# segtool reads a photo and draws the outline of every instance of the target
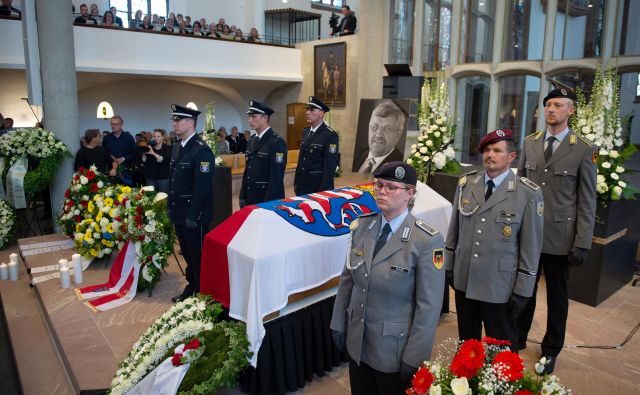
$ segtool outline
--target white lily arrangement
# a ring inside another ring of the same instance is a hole
[[[610,67],[604,70],[597,68],[594,83],[589,102],[582,91],[577,90],[577,104],[575,114],[570,120],[571,128],[598,147],[597,164],[598,173],[596,187],[599,198],[603,201],[625,199],[634,199],[634,195],[639,192],[638,188],[623,180],[623,175],[626,171],[623,164],[636,150],[635,146],[626,142],[619,111],[619,78],[615,68]]]
[[[4,200],[0,200],[0,249],[3,249],[5,247],[12,236],[15,230],[17,217],[15,210],[10,206],[8,202]]]

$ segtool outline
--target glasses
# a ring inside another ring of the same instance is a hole
[[[385,189],[386,192],[390,194],[394,194],[398,189],[402,189],[407,190],[412,188],[405,187],[401,187],[391,184],[385,184],[381,182],[378,181],[373,184],[374,190],[379,191]]]

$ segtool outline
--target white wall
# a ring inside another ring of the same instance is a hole
[[[108,120],[96,119],[96,110],[99,103],[104,100],[109,102],[113,107],[115,113],[121,115],[125,121],[124,129],[134,134],[144,130],[151,130],[155,128],[163,128],[168,131],[173,130],[172,122],[169,118],[171,104],[177,104],[184,105],[192,100],[200,111],[205,112],[205,104],[211,100],[215,101],[216,128],[224,126],[229,130],[231,126],[238,126],[241,130],[248,129],[245,114],[235,107],[225,98],[215,92],[202,87],[175,81],[148,79],[140,79],[114,82],[103,85],[98,85],[78,92],[80,123],[80,133],[89,128],[98,128],[102,130],[110,130]],[[201,116],[196,129],[201,130],[204,125],[204,116]]]
[[[29,107],[26,101],[20,99],[28,97],[27,90],[25,70],[18,70],[4,69],[0,71],[0,81],[2,81],[2,87],[0,90],[0,112],[5,118],[9,117],[14,119],[14,127],[33,127],[37,121]],[[42,117],[41,107],[37,106],[34,109],[39,119]]]

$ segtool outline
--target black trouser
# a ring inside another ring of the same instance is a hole
[[[410,382],[402,383],[399,372],[393,373],[385,373],[377,371],[363,362],[358,366],[353,359],[349,356],[349,376],[352,395],[405,395],[405,389],[409,386]]]
[[[200,266],[203,240],[207,230],[207,226],[202,225],[192,229],[188,229],[184,226],[175,225],[176,233],[181,250],[187,264],[186,271],[186,277],[188,284],[186,289],[187,293],[191,294],[199,292],[200,288]]]
[[[542,355],[556,357],[562,349],[564,344],[567,317],[568,313],[568,296],[567,285],[569,273],[568,260],[567,255],[552,255],[543,253],[540,258],[537,278],[532,296],[519,316],[518,322],[519,338],[522,346],[524,346],[532,323],[536,305],[536,296],[540,274],[544,269],[547,293],[547,320],[545,336],[542,341]]]
[[[486,335],[501,340],[509,340],[511,344],[510,348],[515,352],[517,349],[517,333],[516,318],[507,314],[507,303],[490,303],[467,298],[465,293],[455,289],[455,301],[457,312],[457,317],[459,336],[461,340],[474,339],[480,340],[482,335],[482,325],[484,324]]]

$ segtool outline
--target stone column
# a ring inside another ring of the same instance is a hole
[[[36,8],[40,62],[40,72],[42,84],[44,124],[46,128],[54,132],[57,137],[65,143],[71,153],[75,155],[80,146],[79,139],[79,124],[73,27],[71,16],[71,2],[61,2],[46,0],[35,0]],[[50,187],[52,208],[54,218],[59,214],[63,203],[64,194],[73,173],[73,159],[65,157]]]

